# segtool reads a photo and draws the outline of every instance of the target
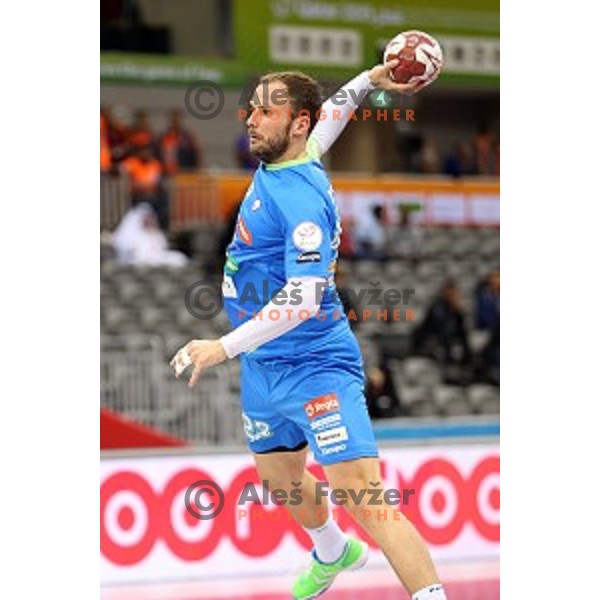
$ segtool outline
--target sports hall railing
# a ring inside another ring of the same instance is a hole
[[[100,215],[101,229],[112,231],[118,224],[131,205],[131,195],[129,178],[121,175],[101,175],[100,182]]]
[[[197,445],[228,446],[242,444],[244,439],[239,409],[239,393],[234,387],[238,378],[234,375],[235,366],[229,364],[205,371],[195,388],[190,389],[184,380],[176,380],[166,358],[162,339],[154,336],[124,335],[120,336],[101,336],[101,360],[100,399],[102,407],[122,414],[134,420]]]
[[[418,205],[423,225],[441,225],[498,227],[499,223],[499,183],[498,179],[472,178],[457,180],[440,177],[385,175],[375,176],[345,175],[337,173],[331,177],[343,217],[360,220],[362,212],[374,203],[384,205],[389,216],[398,219],[398,204]],[[244,196],[251,180],[250,173],[224,172],[185,173],[166,179],[164,184],[169,204],[170,226],[172,230],[193,227],[198,224],[225,222]],[[101,176],[101,229],[113,230],[131,205],[130,185],[127,176],[119,174]]]
[[[192,226],[198,223],[214,223],[222,221],[223,215],[220,205],[221,190],[219,181],[216,177],[200,174],[183,174],[165,180],[163,185],[168,199],[170,228],[174,230]],[[114,175],[102,175],[100,189],[100,212],[101,230],[113,231],[132,204],[131,188],[128,176],[121,174]]]

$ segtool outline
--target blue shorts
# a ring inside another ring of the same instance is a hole
[[[241,398],[244,426],[250,450],[257,453],[264,452],[280,447],[292,449],[307,441],[319,464],[327,465],[364,457],[377,457],[378,453],[364,394],[364,376],[358,343],[353,339],[344,349],[321,355],[311,355],[297,363],[260,361],[246,355],[241,355]]]

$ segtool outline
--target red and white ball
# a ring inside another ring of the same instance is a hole
[[[411,83],[418,84],[418,88],[422,88],[432,83],[440,74],[443,63],[443,56],[441,47],[437,40],[430,35],[420,31],[406,31],[397,35],[387,44],[384,54],[384,63],[397,58],[401,62],[393,69],[390,75],[393,81],[404,84]]]

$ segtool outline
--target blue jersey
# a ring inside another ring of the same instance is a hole
[[[271,165],[260,164],[240,207],[234,238],[228,248],[223,284],[223,292],[227,314],[234,328],[257,315],[272,298],[275,303],[283,304],[284,296],[273,298],[287,282],[301,276],[323,277],[328,281],[323,287],[319,314],[305,320],[292,330],[248,353],[256,360],[293,362],[305,360],[307,354],[333,351],[355,343],[340,301],[335,291],[334,276],[341,231],[341,225],[330,182],[320,162],[310,159]],[[299,298],[291,293],[291,303],[299,304]],[[283,309],[281,318],[290,318]],[[272,317],[262,314],[264,320]]]

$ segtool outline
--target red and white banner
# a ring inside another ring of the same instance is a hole
[[[262,495],[262,489],[250,455],[211,455],[207,456],[176,456],[102,459],[101,464],[101,578],[102,584],[235,576],[251,574],[275,575],[289,573],[310,547],[309,537],[290,518],[285,506],[237,503],[247,483],[256,483],[255,489]],[[499,557],[499,451],[496,445],[441,446],[381,450],[384,486],[406,494],[407,503],[397,506],[416,526],[428,544],[435,561]],[[215,493],[206,493],[200,501],[202,506],[214,505],[221,511],[214,519],[197,519],[186,509],[185,492],[196,482],[215,486]],[[371,564],[386,562],[383,555],[341,507],[332,507],[335,516],[343,529],[368,541],[372,547]],[[319,466],[313,463],[309,468],[320,478],[325,479]],[[377,506],[373,506],[373,518],[382,518]]]

